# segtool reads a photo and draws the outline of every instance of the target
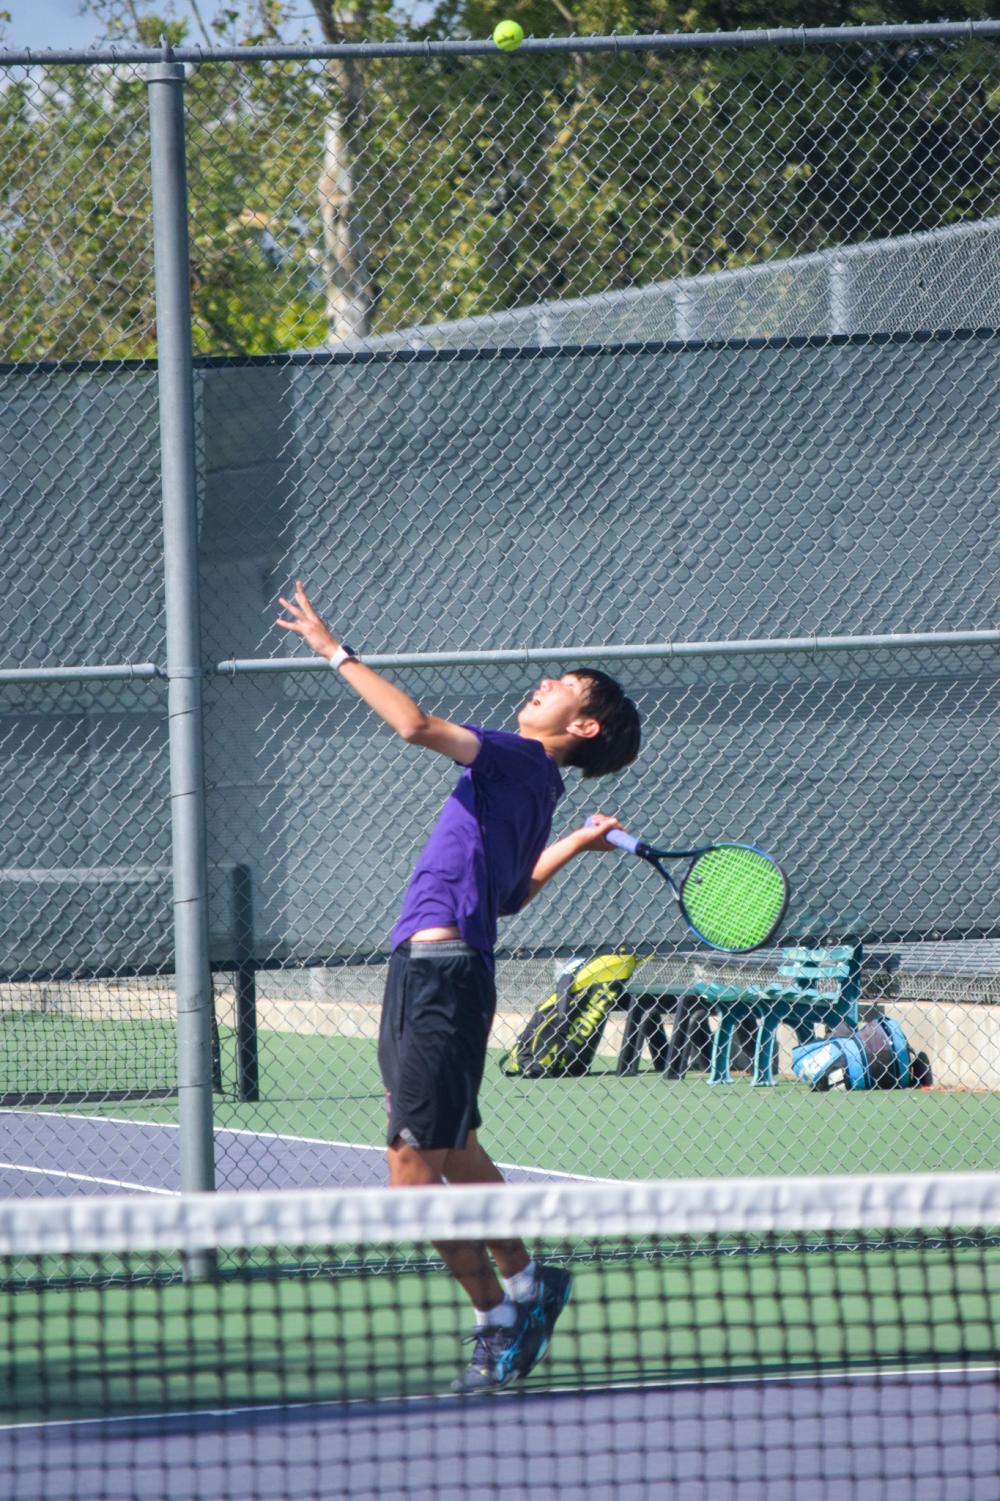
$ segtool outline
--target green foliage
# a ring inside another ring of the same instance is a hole
[[[873,54],[768,51],[533,58],[515,66],[466,59],[437,61],[417,79],[381,74],[379,122],[362,147],[378,185],[373,242],[385,283],[380,326],[399,326],[437,316],[459,317],[747,265],[836,245],[913,232],[995,212],[998,198],[996,105],[985,100],[983,81],[996,73],[992,49]],[[418,216],[407,161],[422,163]]]
[[[371,333],[621,289],[955,223],[996,213],[1000,199],[1000,83],[994,46],[966,44],[845,48],[371,60],[362,65],[291,62],[191,66],[186,83],[192,284],[197,349],[206,353],[256,353],[321,345],[328,340],[331,288],[362,241],[370,258]],[[13,71],[0,95],[5,172],[0,214],[0,343],[6,358],[143,356],[155,352],[145,88],[141,71],[116,68]],[[312,39],[486,36],[505,14],[520,20],[528,36],[926,18],[921,4],[796,7],[770,0],[766,11],[732,0],[679,9],[660,0],[444,0],[419,24],[392,11],[389,0],[366,0],[347,16],[325,0],[314,0]],[[108,38],[122,41],[244,44],[303,39],[301,26],[283,0],[242,0],[198,15],[203,34],[151,6],[90,0]],[[346,247],[332,253],[320,213],[320,187],[339,200]]]
[[[0,345],[5,359],[138,355],[153,351],[152,249],[148,239],[148,171],[146,149],[146,90],[140,76],[122,69],[95,88],[93,78],[80,68],[54,68],[13,76],[0,94],[0,132],[3,142],[4,175],[0,214]]]

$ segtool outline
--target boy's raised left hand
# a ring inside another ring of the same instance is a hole
[[[279,619],[275,622],[279,627],[300,635],[317,655],[329,658],[336,652],[339,643],[313,607],[300,580],[295,581],[295,599],[291,601],[279,596],[279,603],[292,616],[291,620]]]

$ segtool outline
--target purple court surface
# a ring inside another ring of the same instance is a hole
[[[476,1401],[434,1399],[347,1408],[316,1406],[19,1427],[0,1431],[0,1494],[12,1501],[122,1501],[133,1496],[168,1501],[308,1501],[463,1501],[480,1494],[511,1500],[592,1496],[624,1501],[996,1501],[1000,1471],[997,1376],[993,1372],[918,1373],[506,1396]]]
[[[180,1192],[177,1126],[49,1111],[0,1110],[0,1198],[31,1198],[56,1195],[147,1192],[157,1194]],[[381,1186],[387,1181],[383,1147],[328,1141],[244,1130],[215,1130],[217,1188],[237,1191],[270,1188],[317,1188],[331,1186]],[[509,1181],[534,1181],[571,1176],[537,1167],[503,1164]]]

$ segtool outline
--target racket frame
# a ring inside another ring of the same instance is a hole
[[[689,850],[666,850],[655,847],[638,838],[631,852],[654,867],[669,886],[685,924],[695,937],[715,951],[734,953],[750,953],[767,946],[774,938],[786,913],[791,894],[790,882],[783,868],[773,857],[758,847],[736,841],[724,841]],[[711,941],[693,924],[684,900],[684,888],[693,867],[689,865],[679,884],[660,862],[667,859],[686,859],[691,862],[712,850],[734,848],[748,850],[767,859],[781,877],[784,885],[784,899],[780,910],[766,936],[750,948],[725,948]]]

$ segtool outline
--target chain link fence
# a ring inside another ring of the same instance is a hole
[[[598,789],[570,782],[557,831],[600,805],[637,831],[681,845],[744,838],[781,854],[795,887],[786,940],[864,944],[862,1008],[883,1004],[932,1060],[933,1090],[815,1097],[788,1076],[790,1032],[781,1029],[777,1088],[753,1088],[746,1032],[738,1036],[731,1087],[708,1084],[711,1008],[679,1061],[675,1005],[697,985],[774,980],[778,951],[725,965],[699,950],[632,861],[582,861],[500,932],[498,1016],[484,1094],[485,1140],[514,1175],[641,1176],[991,1167],[1000,1117],[1000,935],[996,923],[998,660],[995,610],[1000,332],[1000,65],[993,23],[963,28],[863,29],[823,45],[648,41],[590,51],[542,44],[505,58],[474,46],[191,58],[184,78],[203,745],[207,961],[212,966],[215,1181],[227,1187],[381,1181],[384,1123],[374,1044],[389,935],[411,864],[453,779],[445,763],[396,741],[326,668],[288,656],[276,599],[300,575],[331,624],[427,707],[454,719],[509,727],[537,676],[587,661],[620,677],[645,720],[640,762]],[[171,809],[192,790],[171,781],[166,630],[150,147],[146,62],[0,63],[5,155],[0,217],[0,460],[7,495],[0,740],[4,771],[0,901],[7,1193],[179,1187],[177,1023],[193,1006],[176,974]],[[648,1047],[638,1072],[620,1073],[630,1012],[612,1014],[585,1079],[508,1080],[496,1065],[569,957],[607,948],[641,953]]]

